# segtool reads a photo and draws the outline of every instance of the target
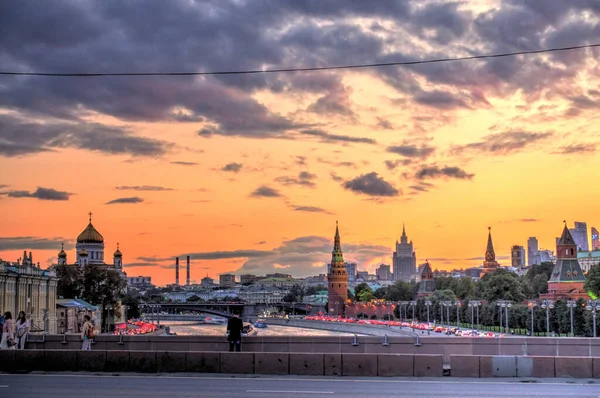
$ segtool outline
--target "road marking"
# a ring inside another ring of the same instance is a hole
[[[332,391],[303,391],[285,390],[287,391],[281,390],[246,390],[246,392],[251,393],[286,393],[307,394],[334,394],[334,392]]]
[[[10,386],[6,385],[0,385],[0,388],[7,388]]]

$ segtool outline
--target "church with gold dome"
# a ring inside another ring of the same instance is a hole
[[[113,255],[113,259],[112,264],[106,262],[104,254],[105,246],[103,237],[94,226],[92,223],[92,214],[90,211],[89,216],[89,222],[87,226],[79,235],[76,242],[76,259],[74,263],[69,264],[67,260],[67,255],[63,247],[58,255],[58,265],[68,265],[84,267],[89,265],[116,270],[123,274],[122,254],[117,243],[117,248]]]

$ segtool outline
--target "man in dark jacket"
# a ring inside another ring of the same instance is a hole
[[[229,344],[229,351],[233,353],[235,345],[235,351],[240,352],[241,350],[241,340],[243,327],[243,323],[239,316],[239,312],[234,311],[232,317],[228,320],[227,329],[228,338]]]

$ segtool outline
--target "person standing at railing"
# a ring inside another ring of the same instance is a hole
[[[30,321],[26,317],[25,311],[21,311],[18,316],[16,324],[16,331],[17,349],[21,350],[25,349],[25,345],[30,328]]]
[[[4,323],[2,327],[2,333],[0,343],[0,349],[15,349],[16,343],[14,339],[14,325],[11,312],[7,311],[4,315]]]
[[[82,328],[82,339],[83,341],[82,350],[87,351],[91,350],[91,346],[92,340],[94,336],[94,328],[91,322],[91,319],[89,315],[84,315],[84,324]]]

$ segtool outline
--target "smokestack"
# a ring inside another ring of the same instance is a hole
[[[175,285],[179,286],[179,257],[176,257],[176,276]]]
[[[190,257],[189,254],[186,258],[187,263],[186,264],[186,274],[187,272],[186,279],[186,286],[189,286],[190,284]]]

